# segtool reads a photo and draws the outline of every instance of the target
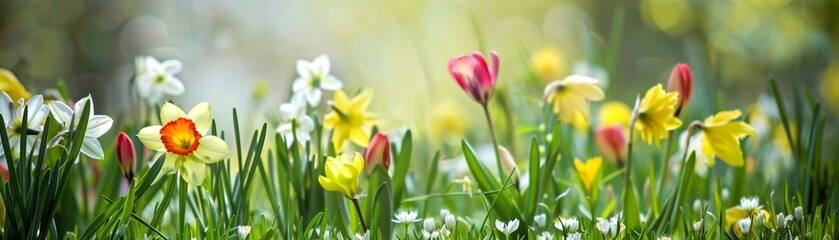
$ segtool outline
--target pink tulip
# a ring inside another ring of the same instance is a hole
[[[625,134],[625,130],[623,126],[619,124],[614,124],[616,125],[602,127],[598,128],[595,133],[596,143],[602,154],[610,159],[614,159],[619,167],[623,167],[623,162],[626,158],[627,152],[627,140]]]
[[[386,172],[389,168],[391,158],[390,147],[390,143],[389,139],[386,134],[381,133],[377,133],[373,138],[370,143],[370,144],[365,153],[365,167],[368,174],[372,171],[376,164],[381,163]]]
[[[460,87],[476,101],[485,106],[492,96],[496,82],[499,63],[498,57],[495,51],[490,52],[493,63],[492,69],[489,67],[485,58],[480,52],[475,52],[469,55],[463,55],[453,58],[449,62],[449,72]]]
[[[675,112],[675,115],[678,116],[681,114],[682,110],[687,104],[691,96],[692,88],[692,74],[689,66],[684,63],[680,63],[675,66],[669,78],[668,83],[668,91],[675,91],[679,93],[679,103]]]
[[[123,132],[118,133],[116,148],[117,148],[117,157],[120,169],[123,173],[127,180],[132,180],[134,176],[136,164],[135,165],[136,157],[135,148],[133,142],[128,135]]]

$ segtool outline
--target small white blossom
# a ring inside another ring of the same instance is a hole
[[[324,55],[320,55],[310,62],[302,59],[297,61],[297,72],[299,76],[293,83],[292,89],[296,98],[301,98],[306,100],[310,106],[315,106],[319,104],[323,95],[323,90],[328,90],[333,91],[342,89],[342,82],[330,74],[330,62],[328,56]]]
[[[542,232],[541,234],[537,235],[537,239],[540,240],[553,240],[553,237],[550,232],[546,231],[547,232]]]
[[[741,231],[744,235],[748,235],[750,231],[751,225],[751,219],[747,217],[747,218],[740,219],[738,222],[739,228],[740,226]]]
[[[776,218],[776,226],[780,229],[786,228],[787,227],[787,223],[793,219],[793,216],[789,215],[786,215],[782,213],[778,213],[777,217]]]
[[[432,218],[426,218],[423,223],[423,227],[425,231],[429,232],[433,232],[436,228],[436,223],[434,219]]]
[[[764,214],[760,213],[756,214],[755,213],[754,219],[755,217],[755,229],[758,230],[764,225],[765,218]]]
[[[298,143],[304,143],[310,140],[310,134],[314,129],[315,125],[312,118],[306,114],[306,105],[303,99],[292,98],[291,102],[283,104],[279,107],[280,115],[280,120],[281,124],[277,127],[276,131],[282,135],[285,140],[287,146],[291,146],[295,136]]]
[[[799,206],[800,207],[796,207],[794,210],[795,219],[799,221],[803,221],[804,217],[803,208]]]
[[[94,106],[90,95],[75,103],[73,109],[64,103],[59,101],[50,101],[49,108],[54,118],[62,127],[62,131],[69,132],[70,125],[77,124],[82,116],[85,107],[88,103],[90,106],[90,112],[88,118],[88,123],[82,144],[81,153],[94,159],[104,159],[104,152],[98,138],[105,134],[112,127],[113,121],[109,116],[103,115],[94,115]]]
[[[701,219],[700,220],[693,223],[693,227],[695,231],[700,231],[704,225],[704,219],[705,218]]]
[[[759,203],[758,199],[756,197],[750,198],[743,197],[740,201],[740,205],[738,207],[750,213],[756,210],[758,210],[762,209],[762,207]]]
[[[456,225],[456,220],[454,215],[452,214],[448,214],[444,219],[444,225],[446,229],[454,229]]]
[[[502,222],[503,221],[497,220],[495,222],[497,230],[504,234],[508,239],[510,235],[518,229],[519,225],[519,220],[517,219],[512,219],[512,220],[506,223]]]
[[[18,107],[15,108],[11,98],[4,91],[0,98],[0,113],[6,125],[5,127],[8,135],[8,139],[13,157],[17,158],[21,150],[21,139],[26,137],[26,149],[23,149],[26,153],[33,152],[32,150],[37,143],[38,139],[37,134],[31,134],[32,131],[41,132],[43,127],[42,124],[49,113],[49,109],[43,105],[43,97],[39,95],[32,96],[27,102],[22,98],[17,100]],[[26,109],[27,121],[26,126],[23,126],[23,121],[24,109]],[[0,158],[5,154],[3,148],[0,146]]]
[[[534,217],[534,221],[539,228],[543,228],[545,225],[546,220],[546,216],[543,212],[543,214],[539,214],[535,216]]]
[[[398,211],[395,216],[395,219],[391,220],[395,223],[397,223],[407,225],[417,221],[417,214],[419,214],[415,211],[407,211],[401,210],[403,211]]]
[[[251,226],[238,226],[237,228],[238,234],[238,238],[241,240],[247,239],[247,237],[251,231]]]
[[[576,232],[568,235],[565,239],[566,240],[580,240],[582,238],[582,234],[578,232]]]
[[[554,226],[556,228],[561,231],[574,232],[578,231],[579,225],[579,221],[575,218],[560,218],[555,221]]]
[[[183,94],[185,90],[182,82],[177,78],[174,75],[180,72],[182,68],[181,62],[177,60],[168,60],[161,62],[152,57],[142,56],[135,59],[135,72],[136,70],[135,84],[139,94],[146,100],[149,105],[153,105],[158,103],[163,99],[164,95],[177,96]]]

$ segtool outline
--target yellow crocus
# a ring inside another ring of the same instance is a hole
[[[560,52],[554,47],[543,47],[533,54],[531,58],[531,67],[533,72],[542,82],[547,83],[553,80],[559,79],[567,74],[566,63],[564,58]]]
[[[593,183],[596,179],[598,173],[602,164],[602,157],[595,157],[589,159],[584,163],[578,159],[575,159],[575,167],[587,191],[591,191]]]
[[[597,86],[598,80],[588,77],[580,75],[571,75],[562,80],[553,81],[546,86],[544,93],[547,103],[552,104],[552,109],[559,117],[562,122],[567,124],[573,122],[575,113],[580,113],[584,119],[589,120],[589,101],[597,101],[602,100],[605,96],[604,92]]]
[[[354,157],[344,155],[333,157],[328,157],[325,164],[325,176],[319,176],[318,180],[320,184],[325,190],[330,191],[339,192],[344,196],[351,199],[355,198],[358,192],[358,180],[364,168],[364,160],[361,154],[356,152]]]
[[[675,109],[679,101],[677,92],[666,93],[661,84],[658,84],[648,90],[638,106],[638,113],[636,121],[634,125],[634,129],[640,132],[642,139],[650,146],[654,141],[657,147],[661,145],[659,141],[668,137],[668,131],[678,128],[682,123],[675,115]]]
[[[27,101],[31,95],[19,81],[15,75],[9,70],[0,68],[0,91],[6,92],[9,96],[9,97],[15,101],[18,99],[22,98]]]
[[[756,135],[756,131],[748,124],[742,121],[732,121],[741,115],[740,110],[734,110],[730,111],[723,111],[716,114],[705,119],[701,127],[702,133],[702,147],[707,159],[708,165],[713,167],[714,161],[714,156],[718,157],[729,165],[734,167],[738,167],[744,164],[743,155],[740,144],[740,140],[748,135]]]
[[[137,135],[141,142],[148,148],[166,154],[163,169],[175,169],[187,183],[194,186],[200,186],[204,181],[207,170],[205,165],[222,161],[229,153],[228,144],[219,137],[208,135],[213,121],[213,115],[210,105],[206,102],[198,104],[187,113],[175,105],[167,102],[161,107],[160,118],[162,125],[151,126],[141,129]]]
[[[372,122],[376,119],[375,115],[365,112],[372,98],[372,92],[368,91],[364,91],[352,99],[348,98],[345,92],[337,90],[334,95],[332,105],[333,111],[324,116],[324,128],[333,129],[332,141],[336,149],[340,151],[345,145],[348,139],[361,147],[366,147],[369,143]]]
[[[599,122],[600,126],[611,126],[617,124],[627,127],[629,123],[631,116],[631,109],[625,104],[621,102],[617,101],[612,101],[606,103],[601,106],[598,116],[599,116]]]

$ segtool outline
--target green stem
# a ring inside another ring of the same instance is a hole
[[[185,215],[186,211],[186,204],[187,190],[188,186],[185,180],[179,176],[175,176],[179,178],[180,184],[178,185],[179,191],[179,214],[178,218],[179,228],[179,233],[182,239],[186,231]]]
[[[356,214],[358,215],[360,222],[361,223],[363,232],[366,233],[368,229],[368,228],[364,220],[363,215],[361,211],[360,206],[357,199],[355,198],[353,198],[351,199],[356,210]]]
[[[482,104],[482,106],[485,116],[490,132],[491,137],[493,144],[496,161],[498,170],[498,174],[499,178],[505,175],[501,161],[500,154],[498,149],[499,145],[497,139],[496,133],[492,119],[487,104]]]

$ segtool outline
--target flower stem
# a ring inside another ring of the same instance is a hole
[[[352,201],[356,210],[356,214],[357,214],[361,223],[363,232],[367,233],[368,228],[363,218],[363,215],[361,211],[360,206],[357,199],[355,198],[351,198]]]
[[[498,149],[499,145],[497,139],[496,133],[492,119],[487,104],[482,104],[482,106],[485,116],[490,132],[491,137],[493,144],[493,148],[495,155],[498,170],[498,174],[499,178],[505,175],[501,161],[500,154]]]

